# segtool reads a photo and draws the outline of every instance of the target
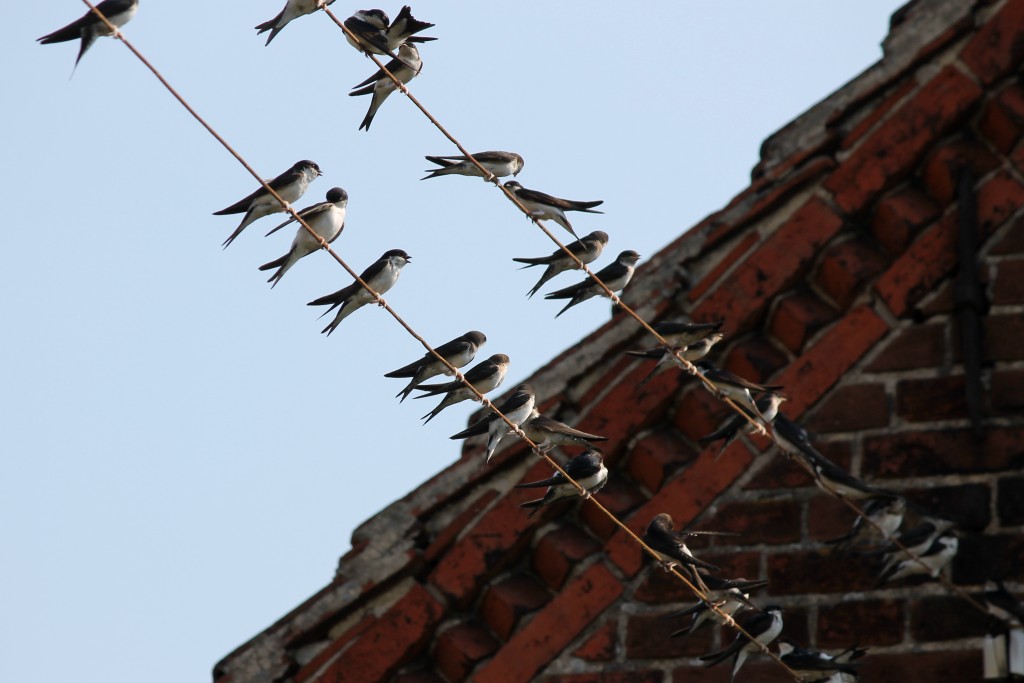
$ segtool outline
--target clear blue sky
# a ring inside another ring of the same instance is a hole
[[[109,39],[98,40],[69,81],[78,44],[39,46],[32,41],[84,13],[83,3],[62,1],[13,3],[2,45],[4,230],[0,232],[3,327],[0,403],[3,467],[0,483],[0,638],[5,644],[0,680],[26,682],[208,681],[212,664],[328,582],[355,526],[456,458],[460,445],[446,439],[465,425],[471,404],[450,408],[424,428],[418,419],[434,402],[393,399],[403,384],[381,376],[423,353],[384,311],[365,307],[326,339],[308,301],[351,282],[323,253],[300,262],[272,292],[256,267],[286,252],[292,230],[264,238],[275,219],[256,222],[225,252],[219,247],[238,219],[210,215],[252,191],[255,182],[171,98],[124,47]],[[522,185],[573,199],[604,199],[606,215],[572,218],[580,235],[599,228],[612,236],[600,268],[625,248],[648,256],[747,186],[761,140],[878,59],[895,0],[746,2],[423,2],[413,8],[440,40],[423,46],[424,72],[410,87],[471,150],[508,149],[525,156]],[[318,202],[336,184],[350,194],[347,228],[334,246],[359,271],[389,248],[403,248],[414,257],[387,300],[434,344],[478,328],[490,337],[481,354],[506,353],[513,359],[507,389],[607,318],[608,304],[592,300],[555,319],[558,303],[524,296],[540,273],[516,270],[510,257],[548,254],[554,247],[493,189],[476,179],[449,177],[420,182],[425,155],[455,151],[401,95],[386,101],[368,133],[356,130],[369,102],[345,93],[374,70],[323,14],[291,23],[268,48],[251,27],[276,15],[285,0],[224,3],[143,0],[126,34],[258,170],[269,178],[303,157],[317,161],[325,172],[298,205]],[[337,1],[332,9],[344,18],[357,6]],[[573,283],[577,276],[562,275],[544,290]]]

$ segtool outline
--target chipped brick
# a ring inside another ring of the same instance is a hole
[[[872,234],[887,251],[891,255],[897,255],[903,252],[925,226],[933,222],[941,213],[939,206],[925,193],[911,186],[906,186],[881,199],[878,203],[871,219],[870,230]]]
[[[631,476],[650,491],[655,492],[659,490],[664,481],[680,468],[693,460],[698,454],[697,450],[674,430],[668,429],[660,429],[641,439],[633,445],[629,455],[628,470]]]
[[[532,566],[539,576],[553,589],[558,589],[582,560],[598,551],[601,547],[598,542],[574,525],[564,524],[544,536],[537,545],[532,556]]]
[[[617,632],[617,625],[616,621],[610,621],[597,629],[585,642],[573,651],[573,656],[588,661],[609,661],[615,658],[616,654]]]
[[[1014,83],[989,99],[985,104],[979,118],[978,128],[993,146],[1004,154],[1009,153],[1017,143],[1024,128],[1024,89],[1018,84]]]
[[[488,631],[477,623],[469,622],[456,625],[443,631],[436,639],[433,657],[439,670],[447,680],[453,682],[465,680],[476,664],[493,654],[498,649],[498,643]]]
[[[1015,68],[1024,56],[1024,3],[1019,0],[1011,0],[982,26],[978,30],[961,51],[960,58],[978,77],[985,85],[991,85]]]
[[[942,204],[952,203],[957,197],[958,175],[959,169],[965,167],[971,170],[975,178],[981,178],[1000,165],[1000,160],[980,142],[970,138],[963,137],[942,145],[929,155],[922,165],[921,173],[923,182],[929,194]]]
[[[485,621],[498,637],[507,640],[515,628],[521,617],[538,609],[549,601],[550,595],[541,584],[525,574],[518,574],[488,588],[481,603],[480,613]]]
[[[776,307],[770,323],[770,332],[794,354],[799,353],[808,339],[816,332],[837,317],[838,312],[811,292],[799,292],[782,299]]]
[[[839,308],[844,310],[850,307],[860,294],[865,284],[885,268],[886,260],[884,256],[862,240],[855,239],[842,242],[828,248],[822,256],[816,279],[817,283]]]

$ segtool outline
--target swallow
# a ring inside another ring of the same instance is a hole
[[[634,251],[628,250],[620,253],[615,262],[606,266],[593,276],[613,292],[620,291],[628,284],[633,275],[637,261],[642,257]],[[551,300],[560,299],[571,299],[556,315],[556,318],[572,307],[595,296],[608,296],[602,288],[590,276],[582,282],[545,295],[545,299]]]
[[[267,215],[284,211],[284,207],[261,185],[256,191],[228,207],[212,214],[215,215],[224,215],[244,213],[242,221],[232,234],[222,244],[225,249],[249,224]],[[285,201],[291,203],[302,197],[311,182],[317,177],[323,175],[315,161],[303,160],[296,163],[289,169],[266,183]]]
[[[952,560],[958,551],[958,539],[954,531],[950,529],[943,532],[935,537],[931,544],[920,554],[908,556],[901,550],[893,556],[905,558],[888,564],[878,578],[877,585],[917,575],[925,575],[935,578]]]
[[[982,597],[986,605],[988,612],[998,619],[1014,627],[1018,627],[1024,624],[1024,604],[1007,589],[1001,580],[989,580],[985,586],[985,591]]]
[[[453,373],[429,351],[420,359],[384,375],[389,378],[411,378],[409,384],[396,395],[402,403],[419,384],[437,375],[446,375],[450,377]],[[486,342],[486,336],[480,331],[471,331],[435,348],[434,351],[455,368],[461,368],[473,361],[477,352]]]
[[[587,497],[599,491],[607,482],[608,473],[599,450],[589,450],[572,458],[563,468],[567,476],[585,489]],[[531,508],[530,518],[542,507],[580,495],[578,490],[565,475],[556,471],[552,477],[536,482],[517,484],[514,488],[529,488],[548,487],[543,498],[525,502],[520,505],[524,508]]]
[[[657,359],[655,366],[637,385],[638,389],[643,387],[656,376],[673,367],[678,366],[688,370],[678,359],[677,355],[689,363],[693,363],[707,355],[713,346],[724,338],[721,333],[714,333],[687,346],[673,346],[671,350],[659,346],[650,349],[639,351],[626,351],[627,355],[647,359]]]
[[[836,656],[832,656],[822,652],[801,648],[792,639],[784,638],[778,641],[779,656],[782,662],[793,671],[799,681],[822,681],[838,673],[844,673],[857,679],[858,673],[857,665],[849,663],[866,653],[864,649],[856,647],[851,648]]]
[[[281,12],[271,20],[260,24],[255,27],[259,35],[267,31],[271,31],[264,45],[268,45],[287,24],[298,17],[310,14],[324,6],[332,4],[335,0],[287,0],[285,6]]]
[[[717,571],[719,568],[694,557],[685,543],[685,537],[696,535],[733,535],[718,532],[700,531],[674,531],[674,521],[668,513],[662,513],[655,516],[648,525],[642,539],[645,544],[658,555],[664,569],[668,571],[677,566],[691,575],[702,590],[707,590],[697,569]]]
[[[425,170],[429,174],[420,180],[455,174],[466,176],[483,178],[489,181],[499,178],[518,175],[524,165],[524,160],[519,154],[502,151],[484,151],[471,155],[490,175],[484,175],[481,171],[468,157],[463,155],[441,156],[425,156],[427,160],[441,168]]]
[[[372,94],[371,104],[359,128],[368,131],[376,113],[387,97],[397,89],[395,84],[383,70],[379,71],[356,86],[349,96],[359,96]],[[403,84],[407,84],[420,73],[422,66],[422,61],[416,47],[410,44],[406,44],[399,47],[398,58],[390,60],[385,68]]]
[[[753,606],[749,601],[749,592],[766,586],[768,582],[763,580],[725,579],[706,573],[701,575],[708,589],[706,593],[707,599],[698,601],[695,605],[667,616],[670,618],[693,615],[690,626],[670,634],[672,638],[690,635],[706,623],[726,624],[726,620],[722,616],[734,617],[739,611]],[[711,609],[711,604],[718,608],[717,612]]]
[[[926,551],[938,536],[954,526],[951,521],[935,517],[926,517],[916,526],[901,533],[888,543],[875,549],[862,551],[858,554],[866,556],[875,556],[886,555],[890,556],[883,571],[899,557],[905,547],[912,555],[918,555]]]
[[[592,449],[594,446],[593,442],[599,442],[608,441],[607,437],[591,434],[577,430],[555,419],[541,415],[535,408],[530,418],[521,427],[529,439],[535,443],[541,452],[545,452],[557,446],[584,446]]]
[[[511,259],[516,262],[526,264],[522,269],[538,265],[546,265],[547,267],[536,285],[528,292],[527,297],[531,298],[546,282],[562,272],[581,268],[576,259],[584,264],[588,264],[596,260],[601,254],[609,239],[607,233],[600,231],[595,231],[567,245],[566,249],[576,258],[572,258],[562,249],[557,249],[549,256],[530,258],[519,257]]]
[[[754,610],[739,622],[745,631],[753,640],[743,633],[738,633],[732,643],[723,650],[700,657],[701,661],[707,662],[706,666],[710,667],[722,662],[729,658],[734,656],[734,662],[730,677],[730,682],[734,680],[736,674],[742,666],[749,654],[757,652],[761,646],[766,646],[775,640],[782,631],[782,608],[776,605],[770,605],[761,610]]]
[[[334,319],[321,331],[329,336],[344,319],[360,308],[374,301],[376,297],[361,285],[358,280],[331,294],[326,295],[308,303],[309,306],[331,305],[320,317],[322,317],[338,306],[339,310]],[[386,252],[374,263],[360,274],[360,279],[378,294],[382,295],[390,290],[398,280],[401,271],[411,260],[411,256],[401,249],[393,249]],[[378,305],[383,305],[382,299]]]
[[[865,538],[881,535],[881,540],[887,541],[894,536],[902,523],[907,506],[906,501],[902,496],[884,494],[870,497],[860,506],[864,514],[856,518],[849,532],[836,538],[825,540],[826,544],[835,545],[840,552],[844,551],[853,545],[858,537]]]
[[[37,39],[40,44],[49,44],[70,41],[77,39],[81,40],[80,49],[75,62],[75,68],[82,57],[98,37],[114,35],[113,33],[97,14],[90,9],[80,18],[58,30]],[[133,18],[138,8],[138,0],[103,0],[94,6],[110,23],[119,28],[123,26]]]
[[[330,245],[344,230],[348,194],[343,188],[335,187],[327,192],[326,201],[310,206],[297,213],[311,228]],[[260,266],[259,270],[264,271],[276,268],[277,270],[268,280],[274,287],[288,270],[302,258],[320,249],[320,242],[310,234],[304,227],[300,225],[288,252],[280,258]],[[267,235],[271,234],[294,221],[294,217],[271,230]]]
[[[754,419],[754,415],[741,404],[740,408],[747,416],[735,415],[728,421],[724,427],[698,439],[699,446],[706,447],[716,441],[722,440],[723,442],[717,453],[718,457],[744,430],[751,435],[757,431],[754,425],[747,418]],[[775,418],[782,403],[787,400],[787,396],[777,391],[770,391],[755,402],[758,412],[769,426]]]
[[[412,15],[410,6],[406,5],[401,8],[398,14],[388,27],[386,33],[386,43],[389,53],[403,45],[409,43],[422,43],[438,40],[434,38],[414,35],[424,30],[434,27],[435,24],[417,20]]]
[[[508,420],[518,427],[529,418],[534,409],[536,398],[532,385],[527,384],[519,385],[512,395],[506,400],[497,406],[497,412],[492,412],[460,432],[448,438],[455,440],[464,439],[485,434],[488,435],[484,466],[488,464],[499,443],[511,430],[507,423],[499,417],[498,412],[505,416]]]
[[[765,424],[769,424],[758,408],[751,393],[779,392],[784,387],[777,385],[762,385],[745,379],[729,371],[718,368],[711,361],[701,360],[696,363],[697,369],[715,388],[719,398],[723,399],[727,398],[741,406],[746,408]],[[763,427],[754,427],[762,434],[767,433]]]
[[[603,200],[591,201],[577,201],[558,198],[539,191],[525,189],[518,181],[509,181],[504,183],[504,187],[517,198],[520,203],[529,211],[531,216],[536,219],[553,220],[578,239],[572,226],[565,215],[565,211],[575,211],[598,214],[604,212],[592,210],[597,206],[603,204]]]
[[[473,386],[480,394],[484,394],[496,388],[502,383],[510,363],[509,357],[504,354],[494,354],[486,360],[476,365],[464,374],[465,382]],[[425,392],[414,399],[419,399],[442,394],[446,394],[441,402],[431,411],[422,417],[425,425],[445,408],[466,400],[478,400],[475,394],[462,382],[456,381],[439,384],[420,384],[415,389]]]
[[[422,43],[437,40],[432,37],[414,36],[418,32],[431,28],[434,24],[417,20],[413,17],[409,6],[403,6],[393,22],[389,20],[388,15],[380,9],[362,10],[357,12],[343,22],[356,39],[346,33],[348,43],[365,54],[375,54],[383,56],[393,56],[394,50],[407,43]]]
[[[664,338],[673,347],[688,347],[701,340],[719,331],[724,324],[724,319],[707,323],[697,323],[678,321],[666,321],[652,324],[652,329]]]

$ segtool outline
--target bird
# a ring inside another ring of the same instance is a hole
[[[985,585],[985,591],[982,596],[988,612],[998,619],[1009,625],[1018,627],[1024,624],[1024,604],[1008,590],[1001,580],[989,579]]]
[[[718,457],[744,430],[751,434],[756,431],[755,425],[750,422],[755,419],[753,414],[740,403],[739,408],[745,414],[732,416],[723,427],[697,440],[703,448],[721,439],[723,442],[717,453]],[[765,421],[765,424],[770,424],[775,418],[782,403],[788,399],[786,395],[777,391],[770,391],[755,401],[759,413]]]
[[[593,280],[590,276],[585,280],[576,284],[545,295],[546,300],[565,299],[571,300],[556,314],[556,318],[572,307],[595,296],[608,296],[604,289],[596,281],[602,282],[612,292],[620,291],[629,283],[635,270],[635,266],[641,256],[634,251],[628,250],[620,253],[615,262],[604,267],[595,274]]]
[[[648,359],[657,359],[655,366],[637,385],[638,389],[643,387],[656,376],[675,366],[684,367],[675,355],[692,364],[707,355],[713,346],[725,337],[720,333],[714,333],[688,345],[674,346],[670,350],[661,346],[639,351],[633,350],[625,352],[630,356]]]
[[[488,435],[484,465],[488,464],[502,438],[511,431],[507,423],[499,417],[499,412],[517,427],[527,420],[533,412],[536,399],[533,387],[529,384],[525,383],[518,386],[509,398],[496,407],[498,412],[491,411],[488,415],[449,438],[453,440],[465,439],[484,434]]]
[[[762,385],[745,379],[729,371],[718,368],[710,360],[702,359],[696,363],[697,370],[714,386],[718,396],[722,399],[728,398],[740,406],[747,408],[748,412],[752,413],[766,425],[769,424],[757,406],[752,393],[780,392],[784,387],[777,385]],[[758,426],[754,428],[762,434],[766,433],[765,427]]]
[[[75,69],[82,57],[98,37],[114,35],[109,27],[91,8],[82,17],[55,31],[37,39],[40,44],[48,44],[71,41],[77,39],[81,39],[80,48],[75,63]],[[95,5],[95,9],[105,17],[114,26],[120,28],[130,21],[138,11],[138,0],[103,0]]]
[[[227,208],[214,212],[213,215],[224,215],[244,213],[242,221],[232,234],[221,245],[225,248],[231,244],[249,224],[265,216],[286,210],[262,185],[255,191]],[[320,168],[314,161],[302,160],[297,162],[289,169],[266,183],[272,189],[285,201],[291,203],[302,197],[311,182],[317,177],[322,175]]]
[[[400,11],[393,23],[382,9],[359,10],[343,22],[352,35],[346,34],[346,39],[353,47],[367,55],[374,54],[385,56],[393,56],[393,51],[407,43],[421,43],[436,40],[436,38],[416,36],[414,34],[434,26],[434,24],[417,20],[412,16],[410,7],[406,5]]]
[[[697,535],[730,535],[718,532],[702,531],[674,531],[674,521],[668,513],[660,513],[650,521],[642,538],[643,542],[658,555],[663,567],[668,571],[677,566],[690,573],[701,589],[707,590],[697,569],[716,571],[720,568],[693,557],[685,542],[686,537]]]
[[[660,335],[671,345],[677,347],[687,347],[719,331],[724,324],[724,320],[719,320],[706,323],[699,323],[680,321],[668,321],[653,323],[651,328]]]
[[[270,34],[267,39],[265,45],[269,44],[288,23],[299,17],[310,14],[324,6],[331,5],[335,0],[287,0],[285,6],[279,14],[269,21],[260,24],[255,27],[259,35],[270,30]]]
[[[858,554],[866,556],[889,556],[885,563],[883,571],[900,559],[904,549],[911,554],[918,555],[926,551],[938,536],[954,526],[951,521],[931,516],[925,516],[918,525],[900,533],[887,544],[873,549],[860,551]]]
[[[422,417],[425,425],[445,408],[466,400],[478,400],[476,394],[466,386],[466,382],[476,389],[480,394],[484,394],[496,388],[502,383],[510,363],[509,357],[504,354],[494,354],[484,361],[474,366],[463,375],[465,383],[457,380],[439,384],[420,384],[415,389],[425,392],[414,399],[420,399],[435,395],[444,394],[442,401],[431,411]]]
[[[584,488],[588,497],[597,492],[607,483],[608,471],[604,464],[601,452],[595,449],[590,449],[572,458],[564,467],[565,475],[556,471],[554,475],[546,479],[528,483],[517,484],[514,488],[530,488],[549,487],[542,498],[521,503],[521,507],[531,509],[530,518],[542,507],[580,495],[579,491],[569,480],[570,478]]]
[[[825,544],[835,545],[837,550],[844,552],[851,547],[858,538],[868,538],[880,536],[882,541],[887,541],[895,535],[902,523],[907,506],[906,499],[899,495],[880,494],[869,498],[860,506],[864,516],[859,516],[855,519],[849,532],[833,539],[826,540]]]
[[[397,89],[396,85],[384,70],[380,70],[356,86],[349,96],[360,96],[372,94],[371,104],[359,128],[368,131],[376,113],[387,97]],[[397,59],[391,59],[385,67],[401,84],[406,84],[419,74],[422,68],[422,61],[416,46],[409,44],[404,44],[399,49]]]
[[[404,5],[396,17],[389,25],[385,33],[387,50],[392,52],[403,44],[412,43],[421,43],[435,41],[435,37],[416,36],[417,33],[435,26],[435,24],[417,20],[412,15],[410,6]]]
[[[331,305],[320,317],[339,307],[338,312],[333,320],[321,331],[329,336],[344,319],[360,308],[374,301],[376,297],[357,281],[331,294],[326,295],[308,303],[309,306]],[[379,294],[387,293],[398,280],[401,271],[413,258],[402,249],[393,249],[386,252],[360,275],[360,279]],[[378,303],[383,306],[383,299]]]
[[[925,575],[935,578],[954,558],[958,549],[958,539],[954,531],[949,529],[936,536],[929,546],[920,554],[908,556],[902,551],[893,555],[897,558],[904,558],[889,563],[879,576],[876,585],[918,575]]]
[[[782,608],[776,605],[770,605],[761,610],[752,610],[746,617],[742,617],[739,621],[740,625],[748,636],[743,633],[738,633],[732,643],[722,650],[702,656],[700,660],[706,662],[706,666],[711,667],[732,657],[734,661],[730,677],[731,682],[750,654],[759,651],[761,646],[766,646],[775,640],[781,632],[783,624],[782,615]]]
[[[777,642],[781,662],[794,672],[799,681],[823,681],[839,673],[846,674],[856,680],[858,673],[857,665],[850,663],[865,654],[866,650],[855,646],[835,656],[799,647],[793,639],[783,638]]]
[[[436,156],[425,156],[427,160],[441,168],[425,170],[429,174],[420,180],[455,174],[482,178],[489,181],[499,178],[518,175],[524,165],[524,159],[517,153],[502,151],[484,151],[470,155],[486,170],[489,175],[485,175],[466,155]]]
[[[403,402],[417,385],[435,376],[443,374],[451,377],[453,373],[429,351],[420,359],[384,375],[389,378],[411,378],[409,384],[395,396]],[[441,345],[433,350],[455,368],[460,368],[473,361],[477,352],[486,342],[486,336],[481,332],[474,330]]]
[[[518,181],[506,181],[503,186],[529,211],[531,216],[537,219],[553,220],[578,239],[571,224],[565,216],[565,211],[575,211],[598,214],[604,212],[592,210],[597,206],[603,204],[603,200],[589,201],[580,201],[561,199],[536,190],[525,189]]]
[[[572,258],[562,249],[558,249],[548,256],[540,257],[516,257],[511,260],[516,262],[526,264],[522,269],[540,265],[547,266],[540,279],[527,295],[529,299],[548,281],[562,272],[574,269],[581,269],[576,259],[584,264],[588,264],[596,260],[601,254],[609,239],[607,233],[600,231],[594,231],[589,234],[567,245],[566,249],[577,258]]]
[[[327,192],[325,201],[300,210],[298,214],[313,230],[330,245],[344,230],[348,194],[343,188],[335,187]],[[273,288],[290,268],[302,258],[320,249],[320,242],[300,224],[288,252],[279,258],[260,266],[259,270],[264,271],[276,268],[276,272],[268,279]],[[295,221],[293,217],[271,230],[268,235]]]
[[[722,614],[732,618],[741,610],[753,606],[749,601],[749,592],[766,586],[769,582],[762,580],[726,579],[704,572],[701,577],[707,587],[706,597],[689,608],[667,615],[670,618],[693,615],[689,626],[671,634],[671,638],[690,635],[706,623],[716,622],[724,625],[725,621]],[[717,607],[718,611],[711,610],[711,605]]]
[[[587,433],[573,428],[557,420],[543,415],[535,408],[530,418],[521,426],[527,437],[536,444],[541,452],[545,452],[557,446],[571,446],[575,445],[593,448],[593,442],[600,442],[607,441],[608,437]]]

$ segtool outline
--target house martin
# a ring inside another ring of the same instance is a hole
[[[82,57],[95,41],[97,37],[114,35],[113,33],[97,14],[90,9],[80,18],[58,30],[37,39],[40,44],[49,44],[70,41],[77,39],[81,39],[80,48],[75,63],[76,68]],[[94,6],[110,23],[119,28],[124,25],[134,17],[138,8],[138,0],[103,0]]]
[[[880,575],[876,585],[918,575],[925,575],[935,578],[952,561],[958,550],[958,538],[954,531],[950,529],[936,536],[930,545],[920,554],[913,556],[908,556],[901,550],[893,556],[905,558],[898,561],[889,563]]]
[[[688,536],[703,535],[735,535],[720,532],[698,531],[675,531],[673,518],[665,512],[657,515],[650,521],[642,538],[643,542],[657,554],[665,570],[669,571],[674,567],[678,567],[690,576],[701,589],[706,591],[707,589],[698,570],[703,569],[716,571],[720,568],[695,558],[687,546],[685,540]]]
[[[343,22],[352,35],[346,34],[346,38],[350,45],[367,55],[372,54],[384,56],[393,56],[393,51],[408,43],[422,43],[436,40],[436,38],[413,35],[434,26],[434,24],[417,20],[412,16],[410,7],[405,5],[392,23],[384,11],[379,9],[359,10]]]
[[[309,306],[330,306],[320,317],[339,307],[338,312],[333,320],[321,331],[329,336],[344,319],[360,308],[375,301],[376,297],[361,285],[358,280],[331,294],[326,295],[308,303]],[[374,263],[362,273],[359,278],[378,294],[382,295],[390,290],[398,280],[401,270],[411,261],[411,256],[401,249],[393,249],[386,252]]]
[[[460,432],[451,436],[451,440],[458,440],[486,434],[488,435],[484,466],[488,464],[499,443],[511,430],[507,423],[499,417],[498,412],[492,412]],[[536,398],[533,388],[529,383],[518,386],[512,395],[506,400],[497,406],[497,410],[517,427],[527,420],[533,412]]]
[[[779,392],[784,387],[777,385],[762,385],[745,379],[729,371],[718,368],[711,361],[704,359],[696,363],[697,369],[714,387],[719,398],[723,399],[728,398],[740,406],[746,408],[748,413],[753,413],[766,426],[771,423],[761,413],[753,397],[753,393]],[[765,428],[759,426],[754,428],[762,434],[766,432]]]
[[[727,647],[717,652],[702,656],[700,660],[706,662],[706,666],[711,667],[734,656],[734,661],[730,677],[731,683],[749,655],[760,650],[761,646],[766,646],[775,640],[782,631],[782,608],[776,605],[770,605],[761,610],[753,610],[739,620],[739,624],[750,637],[738,632],[733,642]]]
[[[593,448],[593,442],[608,441],[607,437],[587,433],[573,428],[555,419],[541,415],[535,408],[531,418],[522,425],[522,429],[530,440],[535,443],[540,451],[545,452],[557,446],[584,446],[588,448]]]
[[[474,387],[480,394],[484,394],[496,388],[502,383],[510,363],[509,357],[504,354],[495,354],[484,361],[476,365],[464,374],[465,381]],[[461,381],[454,381],[438,384],[420,384],[414,389],[425,392],[414,399],[444,394],[442,401],[431,411],[422,417],[425,424],[432,420],[438,414],[447,407],[466,400],[478,400],[476,394]]]
[[[509,181],[503,184],[531,214],[535,219],[553,220],[575,237],[579,238],[565,215],[565,211],[575,211],[599,214],[604,212],[592,210],[597,206],[603,204],[603,200],[589,201],[577,201],[558,198],[539,191],[526,189],[518,181]]]
[[[866,649],[854,647],[835,656],[829,655],[823,652],[806,649],[798,646],[795,641],[784,637],[777,642],[780,660],[795,673],[799,681],[822,681],[837,674],[842,673],[852,677],[856,680],[858,673],[857,665],[850,662],[866,654]]]
[[[332,4],[335,0],[287,0],[285,7],[279,14],[269,21],[260,24],[255,27],[259,35],[270,30],[270,34],[267,39],[265,45],[269,44],[288,23],[299,17],[310,14],[324,6]]]
[[[540,257],[518,257],[511,259],[516,262],[526,264],[522,269],[538,265],[543,265],[547,266],[541,277],[534,287],[528,292],[527,296],[531,297],[547,282],[557,275],[565,271],[580,269],[577,259],[584,264],[592,263],[600,256],[609,239],[607,233],[600,231],[595,231],[565,246],[575,259],[570,256],[562,249],[558,249],[548,256]]]
[[[637,261],[642,257],[634,251],[628,250],[620,253],[615,262],[604,267],[596,273],[595,277],[613,292],[622,290],[629,282],[633,275]],[[572,307],[595,296],[607,296],[605,290],[596,283],[589,275],[585,281],[545,295],[545,299],[552,300],[561,299],[571,300],[556,314],[556,318]]]
[[[713,346],[725,337],[720,333],[714,333],[685,346],[673,346],[671,350],[661,346],[641,351],[626,351],[627,355],[647,359],[656,359],[657,362],[650,372],[637,385],[638,389],[643,387],[656,376],[675,366],[690,370],[681,363],[677,356],[688,362],[693,363],[707,355]]]
[[[697,440],[700,446],[705,447],[719,440],[723,441],[717,455],[721,454],[744,430],[751,435],[757,431],[754,425],[747,418],[754,419],[754,415],[743,405],[739,404],[739,409],[747,415],[733,415],[723,427]],[[770,391],[754,402],[764,422],[770,425],[775,418],[782,403],[787,400],[787,396],[777,391]]]
[[[490,175],[486,177],[475,164],[466,156],[462,155],[440,156],[425,156],[427,160],[441,168],[425,170],[429,174],[420,180],[454,174],[483,178],[487,180],[517,175],[522,169],[524,165],[524,160],[519,154],[502,151],[485,151],[471,155]]]
[[[452,372],[432,354],[428,352],[420,359],[383,376],[391,378],[411,378],[409,384],[396,395],[402,403],[417,385],[437,375],[451,376]],[[460,368],[473,361],[477,352],[486,342],[486,337],[482,332],[471,331],[433,349],[450,364],[456,368]]]
[[[344,230],[348,194],[343,188],[335,187],[327,192],[326,200],[297,212],[310,227],[330,245]],[[320,249],[320,242],[310,234],[304,227],[300,225],[293,240],[289,251],[280,258],[260,266],[259,270],[264,271],[276,268],[277,270],[268,280],[274,287],[288,270],[302,258]],[[294,216],[272,230],[268,235],[296,220]]]
[[[660,335],[671,345],[677,347],[687,347],[719,331],[724,323],[724,319],[707,323],[698,323],[678,321],[668,321],[653,323],[651,328]]]
[[[396,91],[397,87],[390,77],[382,69],[356,86],[349,96],[359,96],[372,94],[371,104],[359,128],[368,131],[375,115],[380,107],[390,94]],[[398,58],[390,60],[385,68],[402,83],[406,84],[419,74],[422,68],[422,61],[416,47],[410,44],[404,44],[399,49]]]
[[[530,518],[541,508],[566,499],[580,496],[580,492],[569,480],[573,480],[585,489],[587,497],[599,491],[607,482],[608,472],[603,462],[602,454],[596,450],[589,450],[572,458],[563,468],[568,478],[560,472],[555,472],[553,476],[543,480],[527,483],[517,484],[514,488],[532,488],[547,487],[547,491],[542,498],[521,503],[522,508],[531,508]]]
[[[215,215],[224,215],[244,213],[242,221],[232,234],[225,240],[222,246],[226,248],[249,224],[267,215],[284,211],[284,207],[261,185],[254,192],[228,207],[212,214]],[[322,174],[318,165],[311,160],[303,160],[296,163],[289,169],[266,183],[285,201],[291,203],[297,201],[306,191],[309,185],[314,179]]]

